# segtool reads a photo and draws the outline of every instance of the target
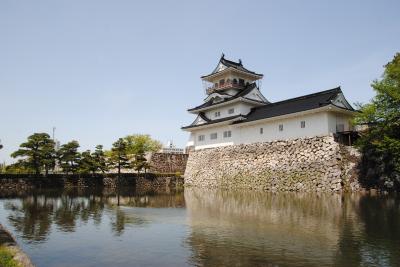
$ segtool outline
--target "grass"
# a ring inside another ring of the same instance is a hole
[[[14,257],[14,253],[4,246],[0,246],[0,266],[3,267],[20,267],[21,265],[14,260],[13,257]]]

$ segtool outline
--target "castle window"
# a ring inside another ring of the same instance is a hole
[[[216,88],[218,88],[218,83],[215,83],[214,86]]]
[[[234,112],[234,108],[232,108],[228,110],[228,114],[233,114]]]
[[[219,85],[222,86],[224,85],[225,81],[226,80],[222,79],[219,81]]]
[[[259,132],[261,133],[259,134],[263,134],[263,128],[260,128]]]
[[[215,112],[214,116],[216,117],[220,117],[220,111],[216,111],[218,112]]]
[[[283,124],[280,124],[279,127],[279,131],[283,131]]]
[[[204,141],[205,139],[205,135],[199,135],[198,137],[198,141]]]
[[[239,85],[244,85],[244,79],[239,79]]]
[[[228,131],[224,131],[223,136],[225,138],[230,138],[231,136],[231,131],[230,130]]]
[[[305,128],[305,121],[301,121],[301,128]]]
[[[233,84],[237,84],[237,79],[233,79]]]
[[[217,139],[218,136],[217,133],[211,133],[210,135],[210,139],[214,140]]]

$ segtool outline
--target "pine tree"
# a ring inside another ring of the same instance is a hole
[[[68,143],[61,146],[57,153],[61,168],[62,168],[65,173],[74,173],[78,170],[80,158],[81,156],[79,152],[78,153],[79,143],[76,141],[72,141]]]
[[[32,169],[36,175],[40,174],[43,169],[47,175],[49,170],[54,168],[55,164],[55,146],[54,142],[47,133],[34,133],[33,135],[29,136],[27,142],[25,142],[20,145],[20,149],[12,153],[11,156],[15,158],[19,157],[23,158],[20,164],[23,164],[25,168]]]
[[[104,173],[108,170],[105,153],[104,153],[102,145],[97,145],[95,150],[92,154],[92,156],[96,165],[96,171],[100,171],[100,172]]]
[[[118,169],[118,175],[122,174],[121,173],[121,169],[124,168],[129,168],[130,166],[130,162],[127,149],[127,145],[126,141],[122,138],[119,138],[113,145],[111,151],[109,161],[110,166]]]

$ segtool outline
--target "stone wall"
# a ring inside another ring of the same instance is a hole
[[[101,174],[81,176],[79,175],[75,175],[53,174],[46,177],[26,174],[19,174],[15,175],[11,174],[0,174],[0,191],[7,191],[14,192],[20,190],[47,188],[109,188],[114,189],[118,187],[133,187],[137,186],[141,187],[158,189],[161,187],[175,187],[183,182],[182,178],[169,175],[155,174],[150,173],[137,175],[136,173],[126,173],[119,175],[112,173],[110,174]]]
[[[193,186],[209,188],[241,188],[261,190],[284,191],[356,191],[362,189],[359,185],[355,168],[358,155],[354,150],[350,153],[349,148],[340,145],[334,141],[333,136],[318,137],[297,139],[293,140],[237,145],[203,150],[192,152],[189,156],[185,174],[185,186]]]
[[[185,171],[187,161],[188,157],[188,154],[183,154],[161,153],[153,153],[150,158],[150,162],[149,160],[151,166],[150,171],[156,173],[174,173],[179,172],[183,174]]]

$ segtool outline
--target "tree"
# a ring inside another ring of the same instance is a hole
[[[132,135],[129,135],[124,138],[127,144],[128,153],[134,155],[136,155],[142,153],[154,152],[158,151],[162,148],[162,144],[158,141],[151,138],[150,135],[136,134]]]
[[[392,61],[385,65],[385,70],[383,74],[382,79],[373,81],[372,86],[375,91],[376,95],[371,102],[365,105],[360,105],[360,109],[361,113],[354,119],[354,124],[369,124],[368,131],[360,137],[357,143],[363,155],[361,165],[361,177],[364,177],[370,185],[378,185],[394,189],[400,189],[400,53],[397,53]]]
[[[161,149],[162,145],[160,142],[151,138],[150,135],[134,134],[136,135],[129,135],[124,138],[126,140],[128,153],[134,158],[132,165],[135,170],[139,172],[144,169],[146,171],[150,166],[146,158],[146,153],[159,151]]]
[[[57,153],[61,168],[62,168],[64,172],[68,174],[69,172],[75,173],[77,170],[79,165],[80,157],[80,153],[78,152],[79,144],[77,141],[74,140],[70,142],[61,146]]]
[[[106,162],[106,158],[105,154],[103,150],[103,146],[101,145],[97,145],[95,150],[92,155],[93,158],[96,165],[96,171],[100,171],[100,172],[104,173],[108,170]]]
[[[110,166],[111,166],[118,169],[118,175],[122,174],[121,173],[121,169],[130,167],[130,162],[128,154],[127,143],[123,138],[119,138],[113,145],[111,150],[109,154],[109,162]]]
[[[32,168],[35,174],[39,175],[44,168],[47,176],[49,169],[54,168],[55,164],[55,150],[54,148],[55,144],[54,142],[47,133],[34,133],[33,135],[29,136],[27,142],[25,142],[20,145],[20,149],[12,153],[11,156],[12,158],[22,157],[24,164],[24,168]]]
[[[28,165],[26,161],[22,160],[18,160],[17,162],[3,167],[4,171],[4,173],[11,174],[25,174],[34,173],[34,170],[30,167],[26,165]]]
[[[139,153],[135,155],[135,158],[132,164],[132,165],[134,168],[138,173],[142,170],[144,169],[146,173],[147,170],[150,166],[146,158],[144,153],[140,153],[139,151]]]
[[[92,154],[90,150],[87,150],[83,152],[82,151],[78,166],[78,172],[81,173],[86,174],[90,173],[94,174],[97,170],[98,168],[95,159]]]

